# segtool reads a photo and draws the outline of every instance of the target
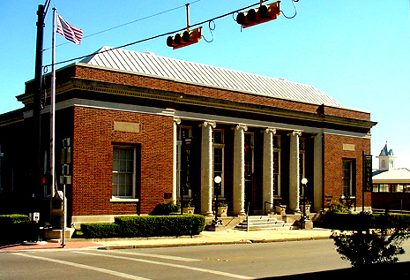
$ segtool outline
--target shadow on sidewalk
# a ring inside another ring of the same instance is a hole
[[[297,280],[308,280],[312,279],[316,280],[327,279],[325,280],[334,279],[357,279],[357,277],[362,276],[366,279],[383,279],[383,280],[391,278],[393,276],[397,279],[409,279],[410,273],[410,262],[398,262],[400,263],[388,264],[374,264],[370,265],[360,268],[350,268],[333,270],[309,273],[293,275],[259,278],[257,278],[261,280],[266,279],[266,280],[270,279]]]

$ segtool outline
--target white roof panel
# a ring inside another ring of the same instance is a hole
[[[322,104],[335,107],[344,107],[335,100],[312,86],[293,82],[283,79],[274,78],[212,66],[159,56],[151,53],[142,53],[134,51],[122,49],[113,49],[109,47],[102,47],[96,54],[83,59],[80,63],[106,68],[131,72],[138,74],[158,77],[164,79],[230,90],[263,96],[320,105]]]

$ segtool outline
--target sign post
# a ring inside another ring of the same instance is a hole
[[[362,155],[362,167],[363,165],[362,171],[363,169],[362,177],[363,181],[362,186],[362,212],[364,212],[365,191],[366,192],[372,192],[373,185],[372,178],[372,155],[367,155],[363,150]]]
[[[71,183],[70,167],[71,161],[71,147],[70,138],[63,138],[62,143],[61,158],[62,176],[60,176],[60,182],[63,186],[63,223],[62,227],[61,246],[64,247],[65,245],[65,231],[67,224],[67,216],[66,193],[66,185]]]

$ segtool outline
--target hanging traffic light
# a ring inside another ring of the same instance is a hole
[[[174,50],[183,47],[199,42],[199,41],[202,37],[202,27],[199,27],[192,30],[190,30],[189,15],[189,3],[187,3],[186,6],[186,29],[183,33],[179,33],[174,36],[169,36],[167,39],[167,44],[169,47],[173,47]]]
[[[277,19],[277,18],[280,14],[280,1],[274,2],[270,4],[266,5],[262,5],[262,0],[259,9],[251,9],[246,13],[242,12],[238,14],[236,19],[237,23],[241,24],[243,28],[251,27],[252,26],[272,20]]]
[[[177,49],[183,47],[199,42],[199,41],[202,37],[202,27],[199,27],[192,30],[191,31],[187,30],[182,33],[183,34],[179,33],[174,36],[169,36],[167,39],[167,44],[169,47],[173,47],[173,49]]]

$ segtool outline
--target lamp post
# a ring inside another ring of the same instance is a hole
[[[217,215],[218,215],[218,194],[220,187],[221,182],[222,180],[221,176],[215,176],[214,180],[215,184],[214,190],[215,194],[215,217],[213,222],[214,226],[217,226],[219,223]]]
[[[303,208],[303,214],[301,218],[301,221],[304,222],[308,219],[306,215],[306,188],[308,181],[306,178],[303,178],[301,181],[302,186]]]

